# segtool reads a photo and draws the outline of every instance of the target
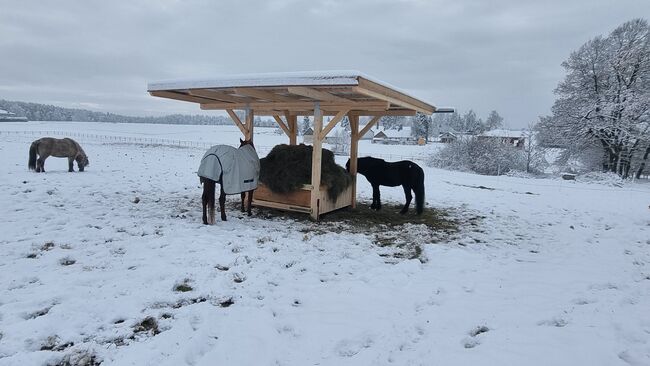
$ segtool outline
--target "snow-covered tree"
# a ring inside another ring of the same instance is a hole
[[[542,122],[542,128],[548,129],[547,134],[571,146],[571,150],[578,152],[593,148],[595,142],[602,150],[602,170],[616,173],[627,178],[639,150],[647,149],[649,145],[648,132],[648,125],[650,118],[650,29],[646,20],[635,19],[621,25],[606,37],[599,36],[585,43],[562,64],[568,74],[555,91],[558,97],[552,109],[552,116]]]
[[[404,121],[404,117],[400,116],[382,116],[378,124],[378,126],[382,127],[384,130],[397,129],[402,129],[399,127],[403,127]]]
[[[412,125],[411,132],[413,136],[418,137],[424,137],[428,143],[428,140],[431,122],[431,117],[424,114],[418,112],[412,119]]]
[[[503,117],[500,116],[496,110],[492,110],[488,116],[484,123],[484,126],[486,130],[493,130],[502,127],[503,123]]]
[[[300,123],[299,129],[300,135],[304,135],[310,127],[310,119],[308,116],[304,116],[302,121]]]
[[[340,122],[341,126],[344,130],[349,131],[351,130],[350,126],[350,122],[348,117],[347,115],[343,117]]]
[[[343,129],[338,129],[334,135],[332,146],[332,150],[335,154],[340,155],[349,155],[350,151],[350,135]]]
[[[462,128],[463,133],[464,132],[475,135],[481,133],[484,129],[483,124],[481,119],[477,117],[476,113],[471,109],[462,117],[463,130]]]

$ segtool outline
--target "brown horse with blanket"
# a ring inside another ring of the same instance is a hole
[[[202,203],[203,213],[202,218],[204,224],[213,224],[215,217],[215,189],[216,183],[220,183],[220,192],[219,201],[222,221],[226,221],[225,206],[225,195],[241,194],[241,212],[245,211],[244,202],[245,196],[248,192],[248,213],[250,217],[253,191],[257,188],[260,170],[260,161],[253,144],[251,140],[240,140],[240,147],[236,148],[226,145],[216,145],[207,150],[202,159],[197,173],[203,186]]]
[[[73,172],[73,162],[76,161],[80,172],[83,172],[85,167],[89,165],[88,158],[84,151],[78,143],[72,139],[68,138],[59,139],[48,137],[44,137],[33,142],[30,147],[29,154],[28,168],[37,172],[45,172],[44,167],[44,162],[49,156],[60,157],[67,157],[69,164],[69,172]]]

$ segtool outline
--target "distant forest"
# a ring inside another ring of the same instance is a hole
[[[95,122],[134,123],[175,124],[202,125],[232,125],[231,117],[223,116],[185,115],[177,114],[155,117],[151,116],[147,117],[142,117],[126,116],[117,114],[98,112],[82,109],[78,109],[66,108],[43,104],[14,101],[9,101],[0,99],[0,109],[14,113],[18,116],[23,116],[32,121],[72,121]],[[274,126],[276,122],[263,120],[256,116],[254,123],[257,126]]]

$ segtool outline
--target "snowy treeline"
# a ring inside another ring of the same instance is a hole
[[[179,124],[204,125],[230,125],[232,122],[229,117],[221,116],[189,115],[176,114],[158,117],[139,117],[127,116],[110,113],[97,112],[81,109],[64,108],[51,105],[13,101],[0,100],[0,108],[16,114],[18,116],[25,116],[31,121],[78,121],[101,122],[138,123]],[[258,119],[255,124],[258,125],[266,122]]]
[[[452,132],[465,134],[476,135],[486,131],[496,129],[503,126],[503,119],[496,110],[491,111],[485,120],[482,119],[471,109],[462,115],[455,111],[452,113],[445,113],[435,114],[431,117],[419,113],[412,117],[394,116],[390,116],[382,117],[378,125],[384,129],[400,129],[404,126],[411,126],[412,135],[428,138],[435,137],[444,132]]]
[[[606,37],[597,36],[572,53],[562,65],[568,73],[554,92],[559,96],[552,108],[552,115],[541,118],[538,128],[541,142],[546,145],[565,148],[560,161],[579,160],[585,169],[598,170],[617,173],[624,178],[632,175],[639,177],[645,171],[650,150],[650,29],[646,20],[636,19],[622,24]]]

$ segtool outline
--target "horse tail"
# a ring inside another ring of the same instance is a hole
[[[35,170],[36,168],[37,153],[38,147],[38,140],[37,140],[32,143],[30,147],[29,154],[28,168],[31,170]]]
[[[415,195],[416,211],[418,215],[423,213],[425,198],[424,174],[424,171],[419,167],[417,167],[417,175],[415,181],[415,185],[414,189]]]
[[[200,179],[203,184],[203,193],[202,198],[204,207],[208,206],[207,207],[207,215],[208,223],[213,224],[215,221],[215,191],[216,183],[214,180],[202,177]]]

